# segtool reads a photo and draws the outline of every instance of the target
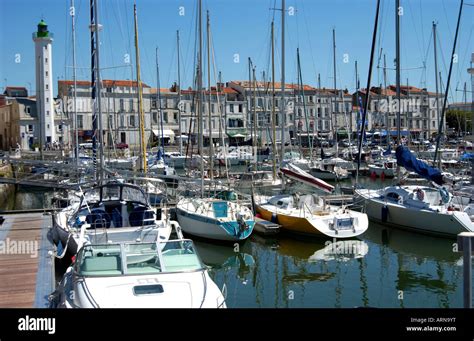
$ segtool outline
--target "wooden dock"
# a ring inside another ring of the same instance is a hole
[[[47,237],[47,233],[51,224],[51,216],[37,213],[25,213],[9,215],[3,215],[4,221],[0,226],[0,308],[45,308],[49,306],[48,296],[55,288],[54,272],[54,260],[47,253],[54,249]]]

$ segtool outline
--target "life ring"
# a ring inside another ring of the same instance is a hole
[[[416,191],[416,195],[418,200],[423,201],[424,199],[424,191],[418,188]]]

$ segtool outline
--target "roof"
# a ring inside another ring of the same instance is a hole
[[[252,88],[254,87],[254,82],[251,82],[243,80],[233,80],[235,81],[230,81],[229,84],[232,83],[240,86],[246,88]],[[257,81],[256,83],[256,87],[259,88],[270,88],[274,85],[270,81],[266,82],[261,81]],[[285,86],[285,90],[294,90],[295,88],[297,91],[300,87],[300,85],[292,83],[286,83]],[[302,89],[308,91],[312,90],[315,90],[315,88],[309,85],[304,85]],[[281,82],[275,82],[275,89],[281,90]]]
[[[137,87],[137,81],[125,80],[102,80],[102,86],[105,87],[121,86],[124,87]],[[88,81],[78,81],[80,80],[76,81],[77,86],[87,87],[91,87],[92,82]],[[74,81],[70,80],[59,80],[57,85],[68,85],[70,86],[74,85]],[[150,88],[150,86],[143,82],[142,83],[142,87],[145,88]]]

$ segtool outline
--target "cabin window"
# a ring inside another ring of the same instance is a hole
[[[400,197],[397,193],[389,192],[391,193],[389,193],[385,196],[389,199],[393,199],[392,200],[398,201]]]

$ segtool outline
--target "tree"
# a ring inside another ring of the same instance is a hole
[[[454,128],[458,133],[466,131],[469,132],[471,131],[471,117],[472,113],[468,111],[459,110],[455,109],[451,109],[446,111],[446,123],[449,128]]]

